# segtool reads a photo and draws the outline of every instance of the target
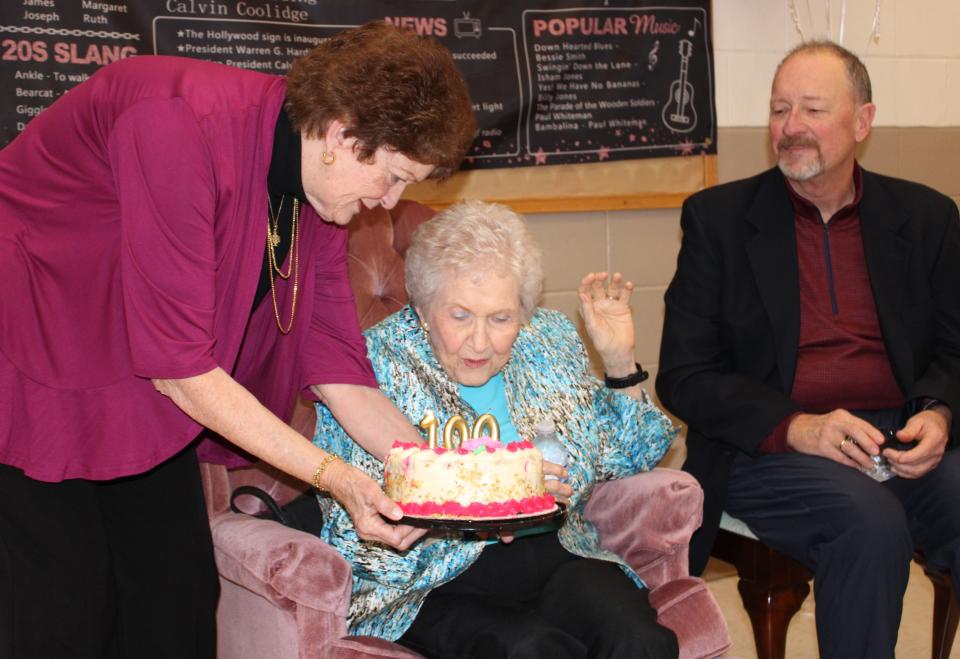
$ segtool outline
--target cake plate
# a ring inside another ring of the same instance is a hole
[[[542,513],[524,514],[505,517],[494,517],[470,519],[464,518],[436,517],[438,516],[425,517],[406,515],[395,523],[422,528],[482,532],[503,532],[543,524],[550,521],[562,519],[566,513],[566,506],[562,503],[557,503],[552,510]]]

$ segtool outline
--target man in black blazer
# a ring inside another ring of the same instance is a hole
[[[956,590],[960,593],[960,451],[947,451],[951,435],[958,436],[954,413],[960,408],[960,220],[954,201],[924,186],[867,172],[855,162],[855,148],[868,136],[875,113],[867,71],[856,56],[831,42],[811,42],[796,48],[780,63],[773,83],[769,129],[779,166],[752,178],[711,188],[689,197],[682,209],[683,238],[677,271],[668,289],[657,388],[662,403],[688,425],[686,469],[705,489],[705,520],[692,545],[692,571],[701,571],[709,555],[723,509],[743,520],[762,541],[807,565],[815,572],[816,616],[821,657],[893,657],[913,547],[923,549],[932,565],[951,570]],[[910,448],[895,450],[882,431],[886,428]],[[875,464],[882,457],[890,463],[886,471]]]

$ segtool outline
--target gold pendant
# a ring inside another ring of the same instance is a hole
[[[272,248],[276,248],[280,244],[281,240],[277,230],[275,229],[270,231],[269,236],[269,240]]]

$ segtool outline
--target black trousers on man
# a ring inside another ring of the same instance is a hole
[[[215,655],[215,608],[219,590],[211,540],[195,451],[190,448],[146,474],[102,482],[80,480],[46,483],[29,479],[19,470],[0,464],[0,657],[7,659],[212,659]]]
[[[792,557],[813,570],[817,631],[821,658],[893,658],[913,548],[923,549],[931,566],[950,570],[956,591],[960,593],[960,450],[948,450],[938,467],[919,479],[894,478],[881,484],[854,469],[821,457],[792,453],[754,457],[738,453],[731,468],[726,511],[743,520],[764,543]]]
[[[648,602],[648,591],[637,587],[615,563],[579,557],[564,550],[554,532],[518,538],[511,544],[493,543],[486,547],[478,560],[460,576],[430,592],[413,624],[397,642],[431,658],[458,659],[572,659],[576,658],[641,659],[676,657],[679,650],[674,632],[656,623],[656,611]]]

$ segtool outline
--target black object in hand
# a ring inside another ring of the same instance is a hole
[[[879,448],[884,449],[888,448],[900,451],[907,451],[913,449],[918,445],[918,441],[914,440],[907,442],[900,441],[896,435],[899,429],[888,427],[882,427],[878,429],[883,433],[886,442]]]

